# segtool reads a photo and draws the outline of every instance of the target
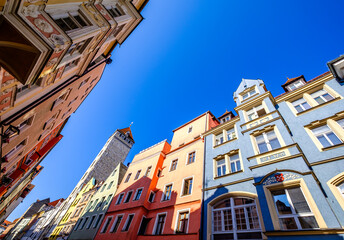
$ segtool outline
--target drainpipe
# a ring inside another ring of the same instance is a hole
[[[201,221],[200,234],[199,239],[201,240],[203,239],[203,235],[204,229],[203,231],[204,213],[204,198],[205,194],[203,188],[204,190],[205,182],[205,169],[206,151],[206,140],[203,135],[201,138],[204,142],[204,146],[203,169],[203,176],[202,193],[201,210]],[[205,131],[209,130],[208,129],[207,127],[208,123],[208,115],[209,113],[207,111],[206,116]]]

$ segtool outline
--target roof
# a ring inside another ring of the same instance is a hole
[[[331,73],[332,72],[328,71],[312,79],[307,82],[306,83],[304,86],[324,76]],[[291,92],[285,92],[275,97],[274,98],[276,99],[280,97],[289,93]]]
[[[57,204],[64,201],[64,198],[59,198],[61,199],[58,199],[52,202],[48,203],[48,205],[53,206],[55,207]]]
[[[13,222],[7,221],[9,220],[4,220],[3,224],[7,224],[8,225],[12,223]]]
[[[118,129],[119,133],[120,132],[125,135],[126,135],[127,132],[129,132],[129,136],[134,142],[135,143],[134,139],[133,138],[132,132],[130,127],[126,127],[128,128]]]
[[[285,83],[281,85],[284,90],[287,91],[288,91],[285,87],[290,84],[296,81],[301,80],[303,80],[306,84],[307,82],[304,77],[304,75],[300,75],[300,76],[293,78],[286,78],[288,79]]]
[[[236,116],[231,112],[233,111],[230,111],[226,110],[226,112],[217,118],[219,119],[229,114],[230,114],[232,118]]]
[[[185,126],[198,119],[202,117],[208,113],[213,117],[217,118],[209,111],[206,112],[191,120],[177,128],[172,131],[173,132],[174,132],[179,129]]]

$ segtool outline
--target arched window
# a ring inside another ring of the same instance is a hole
[[[262,231],[260,226],[257,208],[256,204],[254,199],[250,198],[240,197],[231,197],[223,200],[213,205],[212,210],[212,230],[213,240],[238,239],[262,239]]]

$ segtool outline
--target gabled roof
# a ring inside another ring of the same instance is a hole
[[[232,111],[230,111],[226,110],[226,112],[217,118],[220,119],[228,115],[231,115],[231,118],[235,117],[235,116]]]
[[[125,135],[126,135],[127,132],[129,132],[129,137],[133,140],[134,144],[135,142],[133,138],[132,131],[131,133],[131,128],[129,127],[121,129],[118,129],[119,133],[120,132]]]
[[[237,97],[238,94],[242,92],[246,89],[258,84],[258,85],[262,83],[263,84],[264,84],[263,80],[259,79],[245,79],[243,78],[237,89],[234,93],[234,97]]]
[[[304,83],[306,83],[306,81],[304,77],[304,75],[300,75],[300,76],[293,78],[286,78],[288,79],[285,83],[281,85],[284,90],[287,91],[288,91],[286,88],[286,86],[294,82],[299,80],[303,80]]]
[[[53,206],[55,207],[59,202],[63,202],[64,200],[64,198],[59,198],[61,199],[58,199],[52,202],[48,203],[48,205]]]

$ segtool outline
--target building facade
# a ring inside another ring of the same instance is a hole
[[[205,169],[203,219],[203,239],[339,239],[343,239],[343,204],[342,177],[344,173],[343,161],[344,143],[344,114],[343,86],[333,77],[332,73],[328,72],[307,82],[303,76],[291,79],[281,86],[286,92],[274,98],[262,80],[251,80],[243,79],[234,95],[238,117],[228,113],[220,119],[221,124],[204,133],[205,139]]]
[[[4,43],[0,48],[0,124],[1,128],[0,155],[1,160],[0,177],[7,177],[17,170],[24,158],[34,150],[38,142],[50,135],[54,128],[66,120],[78,107],[92,90],[99,80],[106,64],[111,62],[110,56],[116,45],[122,44],[130,34],[142,20],[140,13],[148,0],[99,0],[95,1],[69,0],[54,0],[42,1],[20,0],[10,1],[6,0],[0,2],[0,41]],[[18,181],[25,176],[19,174],[13,181]],[[6,198],[6,191],[1,191],[0,196]]]
[[[136,155],[129,166],[125,175],[104,217],[100,215],[99,216],[93,226],[101,225],[94,239],[136,239],[140,226],[141,222],[147,215],[150,203],[153,201],[156,188],[156,184],[161,173],[162,164],[166,154],[170,149],[170,145],[164,140],[142,151]]]

